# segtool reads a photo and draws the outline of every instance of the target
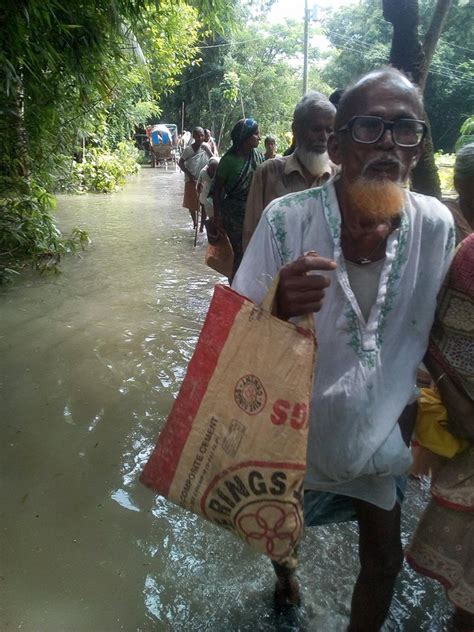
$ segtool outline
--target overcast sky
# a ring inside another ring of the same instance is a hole
[[[278,22],[283,20],[286,18],[303,19],[304,13],[304,8],[305,4],[304,0],[277,0],[270,10],[269,19],[272,22]],[[358,4],[357,0],[319,0],[316,3],[311,0],[308,0],[308,7],[311,8],[315,4],[325,9],[330,8],[336,9],[342,6],[353,4]],[[327,15],[326,10],[323,15]]]

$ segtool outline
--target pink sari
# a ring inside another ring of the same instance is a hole
[[[432,498],[421,518],[406,554],[407,561],[418,572],[438,580],[445,587],[448,599],[457,607],[474,615],[474,444],[448,461],[434,475],[432,483]],[[443,368],[446,374],[474,401],[474,232],[458,246],[447,278],[439,295],[437,311],[430,339],[429,349],[431,354]],[[474,425],[474,419],[468,421]]]

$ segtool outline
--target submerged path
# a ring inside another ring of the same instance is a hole
[[[60,276],[27,274],[12,286],[0,288],[1,485],[0,500],[0,630],[32,632],[200,631],[246,631],[297,630],[340,632],[346,627],[351,591],[357,569],[356,534],[352,526],[307,530],[302,546],[300,575],[305,605],[301,622],[294,627],[276,618],[272,610],[273,575],[269,563],[226,532],[166,502],[138,484],[138,476],[173,402],[196,342],[214,286],[221,278],[204,265],[205,241],[201,235],[195,250],[189,216],[181,207],[182,173],[144,168],[120,193],[109,195],[60,196],[57,217],[65,232],[78,224],[89,231],[93,244],[82,256],[65,258]],[[448,611],[441,588],[404,568],[386,630],[442,632]],[[427,494],[426,487],[411,481],[404,510],[404,531],[410,533]]]

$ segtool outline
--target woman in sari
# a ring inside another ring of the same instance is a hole
[[[242,257],[242,236],[247,196],[255,170],[264,160],[263,154],[256,149],[260,140],[258,125],[253,119],[247,118],[239,120],[231,132],[232,146],[220,160],[215,180],[213,197],[214,207],[214,223],[217,229],[221,224],[228,236],[234,252],[234,261],[232,274],[229,279],[230,283],[240,264]]]
[[[418,572],[438,580],[445,587],[448,600],[455,606],[451,630],[458,632],[472,632],[474,628],[474,351],[474,233],[471,233],[458,247],[445,282],[440,293],[436,315],[430,338],[428,353],[425,360],[447,414],[448,428],[452,435],[465,441],[467,446],[450,459],[446,459],[432,476],[432,498],[422,516],[406,555],[408,563]]]
[[[203,128],[197,126],[193,131],[193,136],[194,142],[184,149],[179,161],[178,165],[185,175],[185,186],[182,206],[189,210],[193,223],[195,229],[197,226],[197,220],[199,209],[199,200],[196,188],[196,184],[201,171],[208,163],[212,155],[211,149],[204,141],[205,136]]]

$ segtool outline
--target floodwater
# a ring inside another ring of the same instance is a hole
[[[64,232],[77,225],[88,229],[93,245],[81,255],[64,258],[61,275],[26,274],[14,284],[0,289],[1,402],[2,434],[0,457],[2,467],[1,510],[0,631],[36,632],[241,631],[297,630],[339,632],[347,626],[351,591],[357,570],[356,533],[352,526],[307,530],[301,549],[300,575],[305,606],[295,622],[280,619],[272,610],[273,574],[269,563],[226,532],[157,497],[137,480],[176,395],[199,333],[215,283],[223,280],[204,265],[205,239],[200,235],[195,250],[189,216],[180,206],[183,183],[180,172],[144,169],[121,192],[109,195],[60,196],[57,215]],[[442,588],[404,568],[385,630],[442,632],[449,612]],[[426,485],[411,481],[404,510],[404,539],[411,532],[428,493]]]

